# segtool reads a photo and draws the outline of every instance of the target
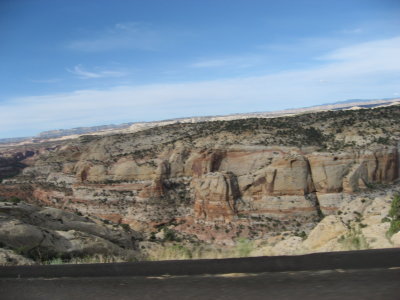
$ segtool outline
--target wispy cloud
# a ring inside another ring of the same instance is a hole
[[[222,58],[206,59],[202,59],[198,60],[190,65],[190,67],[197,68],[210,68],[225,67],[229,67],[244,68],[253,66],[259,62],[261,58],[257,56],[251,55],[245,55],[241,56],[227,57]]]
[[[218,67],[227,65],[228,64],[227,60],[219,59],[213,59],[209,60],[205,60],[199,61],[190,65],[192,66],[190,67],[201,68]]]
[[[400,36],[389,39],[367,42],[358,44],[351,46],[338,49],[331,52],[318,58],[319,59],[327,61],[332,63],[335,69],[344,69],[351,74],[353,73],[362,74],[368,74],[380,72],[395,71],[400,70],[400,60],[398,54],[400,51]],[[395,78],[400,79],[397,74]]]
[[[265,111],[304,106],[354,98],[374,98],[389,97],[399,92],[400,80],[400,61],[397,56],[400,51],[400,36],[389,39],[372,41],[334,50],[319,58],[317,68],[297,69],[261,76],[222,79],[207,81],[116,87],[104,90],[82,90],[68,93],[11,99],[0,104],[2,115],[0,119],[0,137],[10,135],[10,128],[26,132],[26,127],[35,132],[55,128],[64,128],[131,121],[163,119],[194,115],[214,115],[238,112]]]
[[[353,35],[356,34],[360,34],[364,32],[364,30],[362,28],[358,27],[359,28],[343,29],[339,31],[338,32],[338,33],[345,34]]]
[[[151,28],[151,26],[147,24],[136,22],[129,22],[127,23],[116,23],[113,27],[104,29],[105,30],[90,33],[86,37],[75,40],[68,43],[68,48],[74,50],[88,52],[95,52],[108,51],[118,49],[156,50],[163,39],[159,32]]]
[[[126,72],[111,70],[105,70],[89,71],[85,69],[82,65],[77,65],[70,69],[67,68],[67,71],[73,74],[82,79],[92,79],[99,78],[118,77],[122,77],[128,75],[128,73]]]
[[[257,46],[257,49],[265,51],[268,53],[277,53],[281,54],[290,53],[300,53],[302,56],[317,52],[322,52],[326,53],[327,51],[339,48],[345,47],[354,43],[355,43],[354,38],[349,36],[343,35],[341,34],[340,36],[330,37],[324,36],[308,37],[296,38],[289,41],[284,42],[280,43],[271,43],[261,44]]]

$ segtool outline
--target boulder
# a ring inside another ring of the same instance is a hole
[[[398,247],[400,247],[400,232],[395,233],[391,238],[391,242],[393,243],[393,246]]]
[[[347,232],[348,230],[338,217],[333,215],[331,215],[324,218],[310,233],[305,241],[304,240],[303,246],[306,250],[311,251],[317,251],[325,246],[331,242],[336,242],[336,239]]]
[[[294,236],[292,236],[279,242],[274,246],[272,247],[271,252],[272,255],[297,255],[301,253],[302,253],[302,245],[303,239],[300,237]]]

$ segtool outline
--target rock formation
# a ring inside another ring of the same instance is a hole
[[[125,230],[116,226],[108,226],[92,219],[54,208],[41,208],[21,202],[7,202],[0,202],[0,245],[7,249],[0,249],[0,263],[7,264],[23,264],[34,263],[17,255],[19,254],[40,261],[48,260],[53,258],[68,259],[75,257],[84,257],[99,254],[112,257],[123,257],[128,260],[139,258],[135,245],[141,236],[131,230]]]
[[[13,196],[21,197],[29,202],[78,212],[118,223],[127,224],[138,231],[155,232],[161,224],[176,223],[176,230],[186,234],[192,234],[203,240],[226,243],[239,236],[254,238],[285,230],[310,231],[324,215],[336,214],[342,206],[348,203],[350,195],[369,188],[376,184],[391,184],[399,178],[400,109],[397,105],[373,110],[327,112],[272,119],[254,119],[186,124],[176,124],[154,128],[135,133],[85,137],[53,145],[34,156],[34,161],[17,176],[3,181],[0,187],[0,196],[7,197]],[[70,241],[77,233],[71,232],[59,236]],[[92,234],[88,226],[84,234]],[[39,232],[31,235],[44,238]]]

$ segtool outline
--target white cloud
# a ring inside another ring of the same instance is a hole
[[[108,70],[88,71],[84,69],[82,65],[76,65],[71,69],[67,69],[67,71],[77,76],[82,79],[106,78],[111,77],[122,77],[128,75],[128,73],[120,71]]]
[[[127,23],[117,23],[112,28],[108,28],[102,31],[91,33],[90,36],[72,41],[67,46],[68,48],[74,50],[88,52],[97,52],[108,51],[116,49],[126,49],[149,50],[153,50],[157,49],[163,39],[159,32],[153,29],[149,25],[142,23],[129,22]]]
[[[400,36],[390,39],[373,41],[338,49],[320,58],[318,67],[287,71],[261,76],[222,79],[207,81],[116,87],[104,90],[84,90],[61,94],[27,97],[12,99],[0,105],[1,116],[0,121],[0,136],[9,135],[10,129],[21,132],[35,132],[50,129],[145,120],[155,120],[195,115],[213,115],[240,112],[267,111],[295,107],[302,107],[317,104],[355,98],[371,99],[391,96],[398,91],[400,84],[400,61],[398,55],[400,51]],[[78,73],[89,78],[98,78],[95,72],[88,72],[78,68]]]

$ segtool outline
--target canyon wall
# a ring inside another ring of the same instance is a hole
[[[28,166],[16,177],[4,180],[0,187],[0,195],[9,197],[14,193],[28,201],[84,213],[119,223],[126,223],[136,230],[150,232],[164,224],[175,224],[176,230],[195,235],[201,239],[226,240],[235,236],[239,233],[249,237],[257,237],[272,231],[311,229],[325,215],[334,214],[350,194],[370,188],[375,184],[391,184],[399,178],[399,148],[394,139],[389,143],[376,143],[376,139],[381,133],[365,137],[366,133],[347,128],[345,134],[332,135],[337,129],[333,123],[331,127],[326,126],[326,116],[322,115],[320,123],[316,123],[314,114],[286,120],[281,124],[279,119],[268,121],[252,120],[250,124],[233,122],[163,127],[134,134],[121,134],[103,137],[84,137],[35,154]],[[364,118],[360,122],[369,122],[368,116],[359,115]],[[395,116],[393,120],[382,118],[383,122],[396,122]],[[335,150],[339,142],[346,146]],[[298,129],[300,123],[306,127]],[[336,123],[338,118],[331,118]]]
[[[243,223],[247,225],[264,224],[271,219],[293,222],[295,219],[303,225],[315,221],[322,214],[327,215],[335,212],[345,199],[345,193],[353,193],[377,183],[391,183],[399,177],[399,155],[397,147],[386,146],[359,152],[345,152],[338,154],[318,152],[305,152],[295,148],[281,147],[244,147],[226,150],[214,149],[192,149],[180,147],[162,152],[155,156],[150,156],[139,159],[127,156],[116,159],[112,159],[94,143],[82,153],[78,148],[62,147],[51,153],[53,160],[49,161],[40,157],[33,166],[24,169],[18,184],[30,184],[29,196],[32,201],[93,215],[118,223],[126,223],[139,230],[151,230],[152,226],[178,219],[185,224],[218,224]],[[183,224],[181,229],[190,232]]]

